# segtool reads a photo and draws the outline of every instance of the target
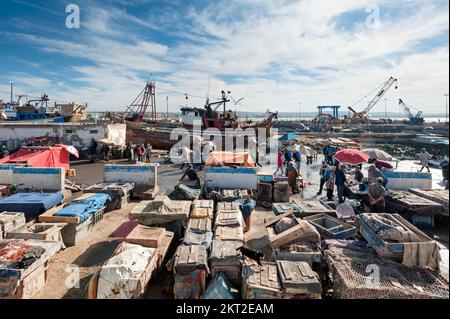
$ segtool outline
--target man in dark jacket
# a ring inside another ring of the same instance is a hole
[[[346,177],[344,171],[345,168],[343,164],[340,164],[337,169],[335,173],[335,184],[337,188],[338,197],[339,203],[341,203],[345,202],[345,187],[347,183]]]

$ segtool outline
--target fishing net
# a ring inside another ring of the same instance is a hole
[[[333,283],[333,297],[337,299],[449,299],[449,283],[440,276],[438,272],[427,268],[409,267],[383,258],[373,254],[369,249],[354,250],[341,246],[330,245],[325,252],[325,258],[329,268]]]

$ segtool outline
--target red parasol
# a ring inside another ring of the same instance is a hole
[[[343,149],[345,150],[338,151],[335,156],[335,157],[339,162],[344,163],[355,165],[368,162],[370,156],[358,150],[354,149]]]

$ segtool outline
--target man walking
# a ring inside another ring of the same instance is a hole
[[[421,166],[420,172],[422,172],[424,168],[427,168],[428,172],[430,172],[429,163],[430,155],[426,150],[425,148],[422,148],[420,155],[419,153],[419,158],[422,168]]]
[[[325,179],[324,176],[325,172],[329,166],[328,165],[326,162],[327,161],[322,161],[322,165],[319,172],[320,178],[320,183],[319,190],[317,194],[317,195],[321,195],[323,190],[323,187],[325,183]]]

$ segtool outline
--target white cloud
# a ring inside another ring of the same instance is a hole
[[[301,100],[303,111],[313,111],[318,104],[341,104],[344,109],[381,84],[391,75],[399,78],[399,90],[388,92],[389,104],[395,103],[399,97],[430,112],[443,111],[443,95],[448,89],[448,41],[432,47],[420,46],[423,42],[448,33],[448,11],[437,5],[438,1],[407,1],[403,2],[377,1],[381,9],[380,29],[370,29],[365,26],[365,19],[357,20],[346,28],[340,28],[337,23],[344,13],[363,12],[371,1],[348,0],[332,1],[274,1],[252,0],[242,4],[237,1],[219,2],[202,9],[185,8],[184,15],[168,14],[158,17],[149,13],[149,19],[138,18],[119,8],[105,9],[96,7],[90,9],[81,42],[50,38],[28,34],[18,34],[19,38],[49,53],[73,57],[87,61],[71,66],[73,74],[69,80],[75,81],[76,85],[64,83],[51,88],[58,97],[88,103],[92,106],[120,110],[132,100],[152,74],[161,73],[157,78],[158,105],[165,105],[165,96],[169,94],[172,111],[185,101],[182,93],[205,96],[208,84],[208,73],[212,73],[211,96],[215,96],[223,89],[230,89],[234,97],[245,97],[240,110],[259,111],[274,107],[281,111],[296,111]],[[183,39],[172,45],[148,40],[147,35],[156,30]],[[116,0],[125,6],[146,0]],[[188,103],[204,103],[201,99],[192,96]],[[158,90],[158,85],[179,94]],[[384,105],[378,105],[375,110],[384,110]],[[45,83],[37,81],[35,87]]]

